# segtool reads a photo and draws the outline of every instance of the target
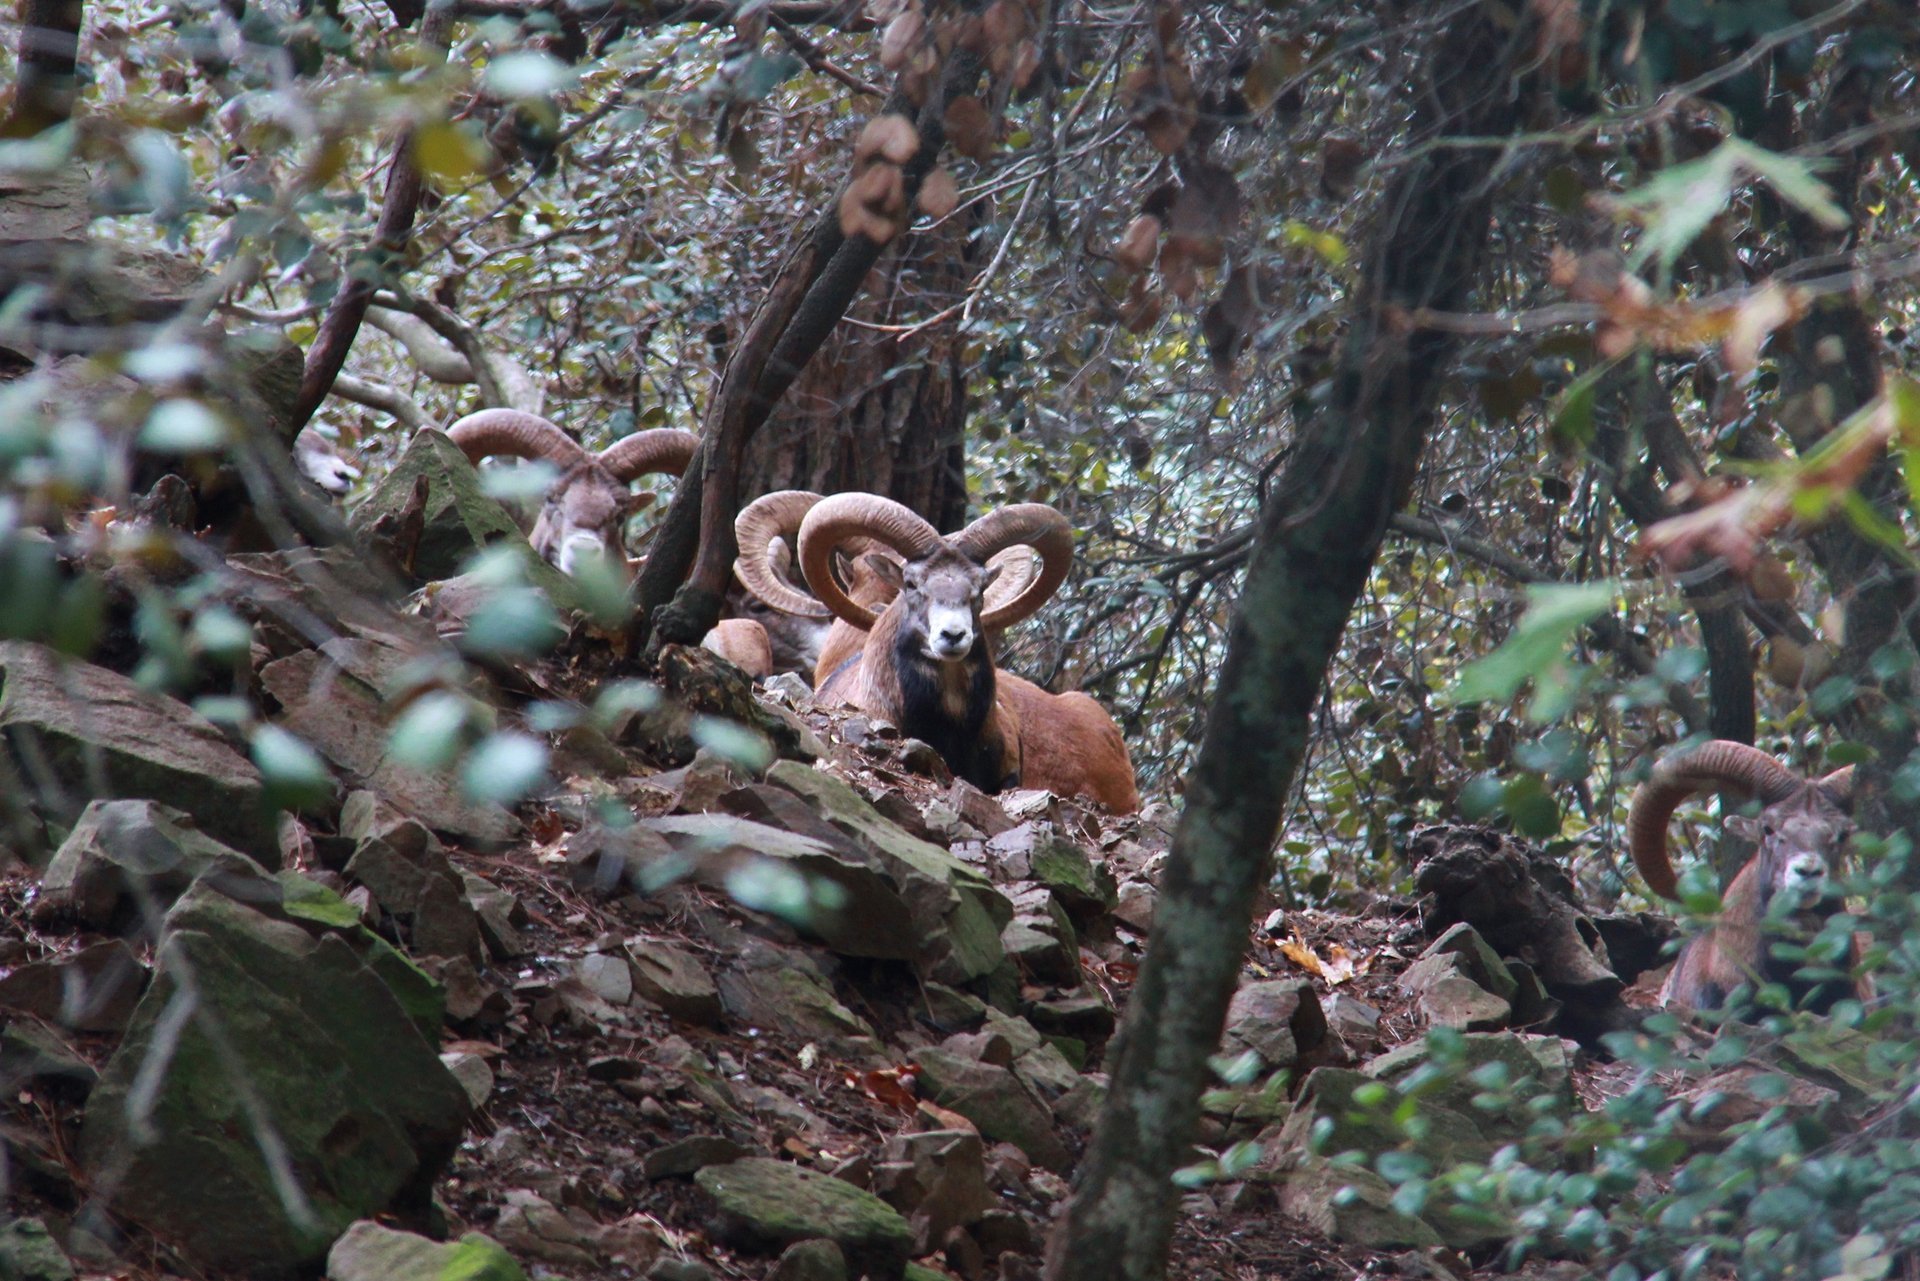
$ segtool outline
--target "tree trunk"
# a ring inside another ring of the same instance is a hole
[[[908,336],[845,323],[837,328],[745,451],[739,492],[749,497],[780,489],[802,489],[825,493],[860,490],[887,496],[922,514],[944,533],[965,524],[966,498],[964,443],[966,400],[958,324],[950,320]],[[853,316],[874,326],[908,326],[958,302],[975,268],[966,218],[957,216],[933,230],[903,238],[882,257]]]
[[[84,12],[81,0],[21,0],[16,9],[19,32],[17,48],[17,79],[4,121],[0,121],[0,138],[28,138],[70,119],[78,86],[77,59]]]
[[[1407,331],[1404,309],[1458,307],[1480,277],[1491,206],[1488,174],[1500,151],[1487,147],[1453,148],[1431,139],[1501,133],[1519,125],[1512,60],[1532,48],[1530,32],[1503,33],[1491,5],[1458,13],[1436,38],[1426,84],[1413,96],[1410,145],[1401,156],[1379,207],[1387,213],[1373,235],[1331,405],[1298,425],[1295,448],[1259,518],[1257,544],[1162,888],[1150,944],[1119,1039],[1109,1096],[1068,1212],[1049,1245],[1049,1281],[1160,1281],[1177,1204],[1171,1174],[1188,1159],[1202,1090],[1242,963],[1252,904],[1266,877],[1283,806],[1303,753],[1328,666],[1394,512],[1408,491],[1456,342],[1440,334]]]
[[[843,235],[837,195],[780,269],[740,343],[730,356],[703,421],[703,446],[673,500],[636,587],[636,606],[628,641],[637,650],[656,628],[661,640],[696,644],[717,619],[737,548],[731,525],[740,505],[741,468],[746,448],[848,310],[885,248],[863,234]],[[900,168],[909,207],[945,145],[944,114],[949,103],[976,87],[983,71],[977,56],[956,52],[947,58],[939,86],[917,110],[900,90],[891,95],[881,112],[908,116],[918,132],[919,150]]]

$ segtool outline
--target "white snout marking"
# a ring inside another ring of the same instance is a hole
[[[303,472],[326,492],[337,495],[347,493],[353,482],[361,476],[359,468],[339,458],[302,451],[297,459]]]
[[[574,575],[584,563],[594,558],[606,558],[606,549],[601,539],[588,531],[574,530],[561,541],[555,565],[563,574]]]
[[[972,648],[974,641],[974,626],[971,610],[964,608],[938,604],[928,606],[925,649],[929,656],[939,661],[956,661],[965,657]]]
[[[1827,878],[1828,870],[1824,859],[1815,854],[1803,852],[1792,856],[1787,863],[1784,879],[1786,885],[1793,888],[1803,889],[1824,884]]]

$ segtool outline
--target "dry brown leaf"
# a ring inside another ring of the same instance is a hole
[[[1342,199],[1351,193],[1357,184],[1358,176],[1368,157],[1367,150],[1359,140],[1346,135],[1332,135],[1322,140],[1320,185],[1324,194],[1333,199]]]
[[[897,1068],[871,1070],[866,1072],[847,1075],[845,1079],[849,1088],[856,1089],[886,1106],[908,1113],[914,1112],[920,1103],[917,1094],[917,1064],[907,1064]]]
[[[929,173],[923,181],[917,195],[917,203],[922,212],[931,218],[938,219],[947,216],[958,206],[960,198],[958,184],[949,170],[941,166]]]
[[[1137,334],[1146,332],[1158,321],[1164,309],[1164,300],[1160,293],[1149,287],[1145,275],[1135,279],[1121,308],[1121,321],[1129,331]]]
[[[887,114],[873,118],[865,126],[855,147],[855,166],[876,159],[883,159],[895,165],[904,165],[918,151],[920,143],[917,130],[905,116],[897,114]]]
[[[1159,219],[1149,214],[1143,214],[1136,217],[1128,226],[1114,249],[1115,260],[1127,271],[1138,274],[1151,267],[1158,253],[1159,238],[1163,229]]]
[[[1329,947],[1326,957],[1322,961],[1322,975],[1330,986],[1337,986],[1367,972],[1371,962],[1355,957],[1344,945],[1335,944]]]
[[[899,169],[892,164],[878,163],[871,166],[851,182],[841,198],[840,218],[843,235],[864,235],[880,244],[888,243],[900,230],[901,218],[905,211],[904,183]]]
[[[890,71],[898,71],[905,65],[914,50],[921,43],[925,30],[925,20],[918,7],[910,7],[893,20],[887,27],[882,39],[880,53],[882,65]]]
[[[1279,951],[1299,968],[1314,976],[1324,976],[1324,971],[1321,959],[1307,943],[1296,933],[1293,937],[1279,944]]]
[[[947,107],[942,118],[943,129],[956,152],[973,159],[985,159],[990,156],[997,140],[993,121],[984,103],[978,97],[962,96],[954,99]]]
[[[989,56],[1000,50],[1008,50],[1031,31],[1031,22],[1025,7],[1016,0],[996,0],[982,15],[982,34]]]
[[[1041,51],[1037,42],[1031,38],[1017,44],[1007,79],[1016,92],[1023,92],[1027,90],[1041,64]]]

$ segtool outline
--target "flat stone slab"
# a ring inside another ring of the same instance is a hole
[[[0,643],[0,740],[41,813],[64,827],[76,820],[88,801],[99,798],[155,799],[192,816],[204,831],[271,868],[279,863],[275,820],[265,801],[260,773],[210,722],[179,701],[145,690],[117,672],[63,657],[45,646],[16,641]]]
[[[801,1241],[822,1237],[833,1241],[844,1251],[851,1274],[890,1279],[902,1276],[913,1238],[907,1220],[878,1197],[836,1178],[786,1162],[765,1158],[748,1158],[725,1165],[707,1167],[695,1173],[695,1183],[716,1200],[720,1235],[747,1248],[775,1251]]]

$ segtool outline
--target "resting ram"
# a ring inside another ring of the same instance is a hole
[[[779,491],[761,496],[739,512],[735,524],[737,545],[742,550],[716,635],[738,621],[758,623],[768,640],[772,672],[801,672],[814,684],[864,648],[866,630],[834,617],[829,609],[796,585],[792,549],[805,515],[822,497],[810,491]],[[864,553],[881,550],[871,539],[856,539],[834,556],[834,571],[850,598],[877,611],[892,599],[894,589],[864,564]],[[1014,546],[994,555],[987,564],[996,572],[986,594],[985,608],[991,612],[1020,594],[1033,579],[1033,558],[1024,546]],[[725,655],[738,644],[750,650],[753,642],[718,642],[712,633],[705,643]],[[778,604],[749,585],[747,574],[764,588]],[[732,634],[745,637],[745,627]],[[751,569],[740,568],[750,559]]]
[[[1685,945],[1659,996],[1662,1003],[1699,1010],[1717,1007],[1742,983],[1785,982],[1798,1001],[1809,997],[1809,984],[1795,978],[1796,964],[1773,957],[1764,921],[1776,896],[1794,894],[1802,926],[1815,927],[1838,907],[1836,880],[1851,832],[1852,768],[1848,766],[1817,779],[1803,778],[1753,746],[1716,739],[1662,760],[1633,798],[1626,827],[1632,858],[1650,888],[1664,897],[1677,898],[1677,881],[1668,849],[1667,826],[1679,802],[1696,792],[1729,787],[1755,794],[1764,806],[1756,820],[1732,815],[1725,826],[1757,840],[1757,850],[1726,888],[1719,921]],[[1813,1006],[1830,1006],[1834,993],[1814,994]],[[1856,994],[1868,994],[1863,982]]]
[[[651,500],[651,494],[630,492],[629,484],[640,476],[656,473],[682,474],[695,456],[699,443],[692,433],[664,427],[632,433],[596,454],[588,451],[552,422],[524,411],[496,408],[467,415],[453,424],[446,432],[474,464],[489,456],[504,455],[551,462],[560,472],[549,486],[529,537],[535,552],[564,573],[574,573],[586,553],[597,554],[631,574],[623,539],[625,520]]]
[[[1121,813],[1136,811],[1140,804],[1133,769],[1119,728],[1097,702],[1083,693],[1054,694],[1018,676],[996,670],[995,681],[1003,720],[1019,727],[1022,783],[1067,796],[1083,796]],[[893,600],[897,590],[885,565],[896,565],[878,540],[858,534],[826,552],[827,566],[809,570],[809,583],[818,575],[831,581],[838,597],[858,608],[840,611],[824,641],[815,674],[816,689],[826,694],[834,677],[865,654],[873,617]],[[792,587],[776,569],[771,552],[780,537],[792,537],[822,498],[803,491],[787,491],[760,499],[743,511],[735,526],[740,550],[735,574],[756,595],[782,611],[803,617],[829,613],[821,602]],[[1056,577],[1032,605],[1007,618],[1005,604],[1026,598],[1033,581],[1032,556],[1017,544],[995,554],[989,565],[1001,566],[982,605],[986,631],[1000,629],[1030,612],[1058,585]]]

